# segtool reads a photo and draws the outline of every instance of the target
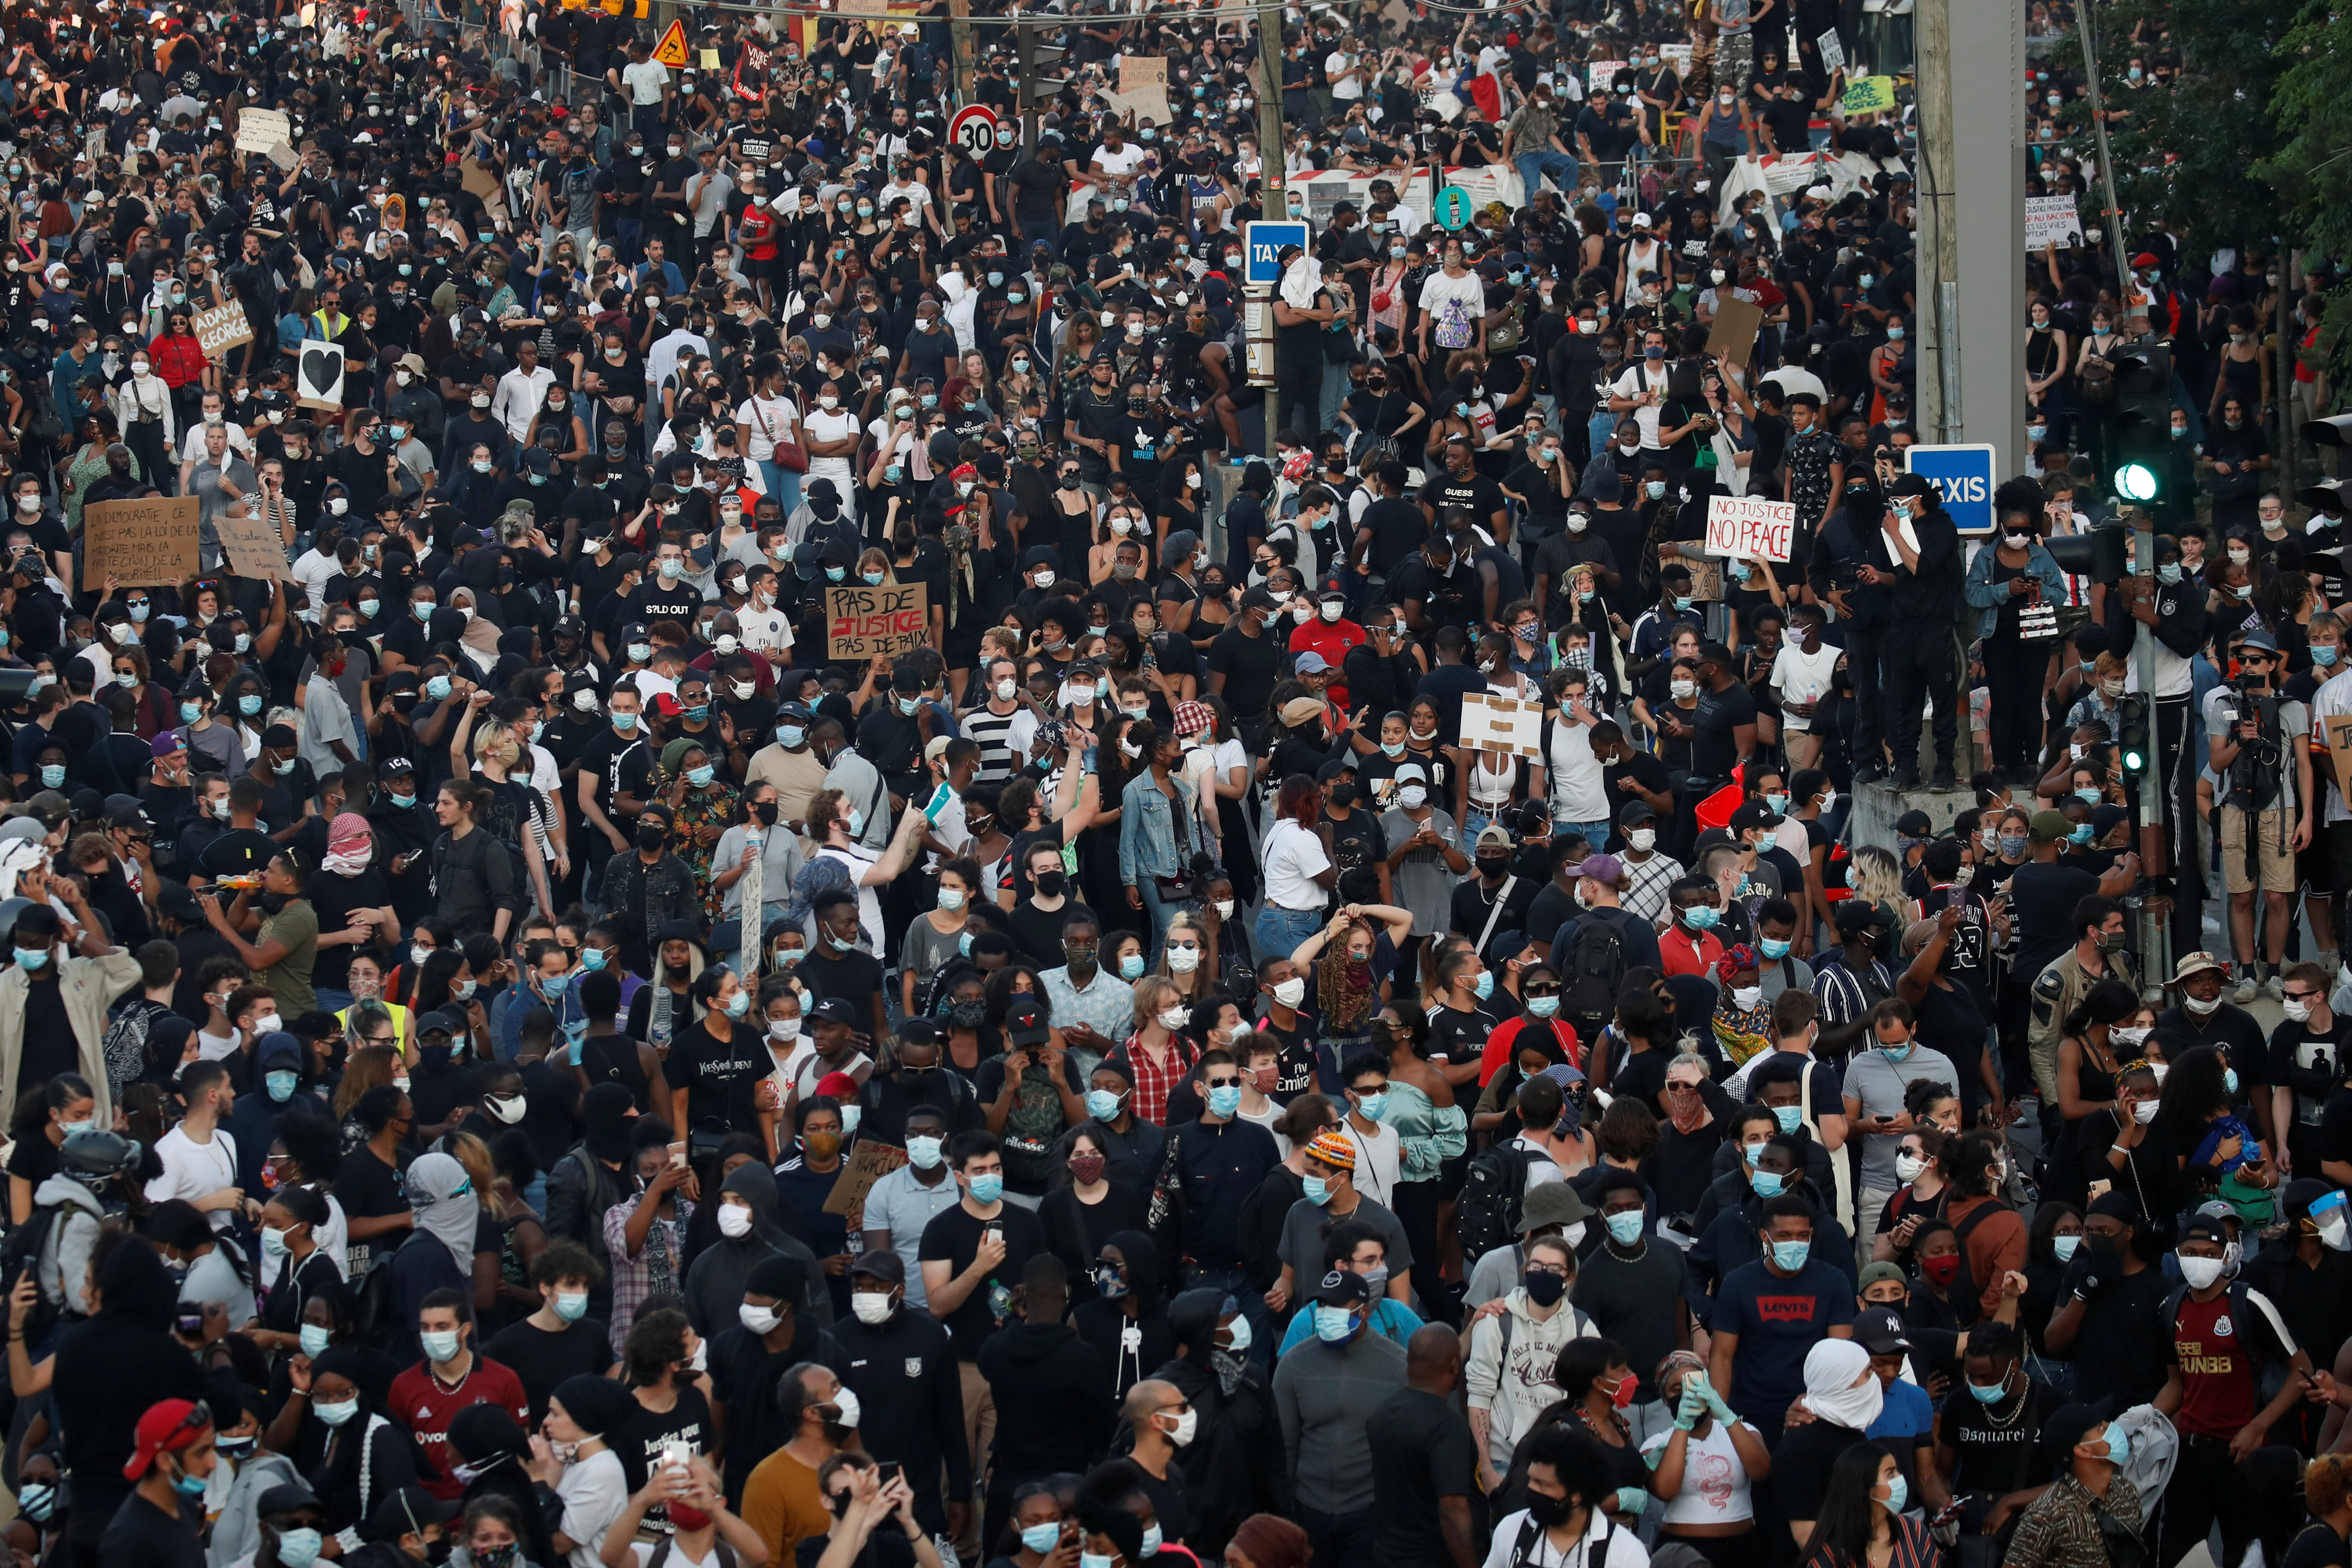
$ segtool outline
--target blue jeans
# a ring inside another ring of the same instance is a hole
[[[1150,875],[1141,875],[1135,885],[1140,896],[1143,910],[1148,922],[1146,954],[1155,954],[1164,941],[1168,924],[1173,911],[1159,896],[1155,880]],[[1152,958],[1147,957],[1147,965],[1152,963]]]
[[[758,464],[767,493],[777,500],[787,521],[801,503],[801,476],[785,469],[772,459],[761,459]]]
[[[1593,853],[1601,853],[1613,826],[1608,819],[1586,822],[1555,820],[1552,830],[1557,837],[1573,834],[1584,837],[1591,847]]]
[[[1561,152],[1548,150],[1543,152],[1519,154],[1513,161],[1522,181],[1524,203],[1531,205],[1540,186],[1542,176],[1549,175],[1565,201],[1571,202],[1578,184],[1580,165],[1575,158]]]
[[[1307,938],[1321,929],[1325,921],[1320,910],[1289,910],[1268,902],[1261,908],[1253,932],[1261,966],[1275,957],[1288,957]]]
[[[1606,451],[1614,440],[1620,416],[1608,411],[1605,402],[1596,405],[1596,412],[1588,419],[1588,456],[1595,458]]]
[[[1476,837],[1483,829],[1497,823],[1498,818],[1476,807],[1465,806],[1465,818],[1460,828],[1462,848],[1465,854],[1475,857]]]

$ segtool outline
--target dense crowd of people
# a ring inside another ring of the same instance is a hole
[[[2100,226],[2027,257],[2027,453],[1975,538],[1915,474],[1913,143],[1908,5],[1320,6],[1281,14],[1281,146],[1263,145],[1256,13],[1155,8],[687,11],[677,32],[624,5],[127,10],[8,7],[0,451],[12,500],[0,593],[0,918],[13,1552],[59,1568],[2063,1568],[2341,1565],[2352,1523],[2352,1077],[2335,892],[2352,888],[2352,826],[2324,721],[2351,712],[2335,526],[2272,467],[2278,428],[2330,405],[2318,368],[2275,386],[2282,320],[2315,352],[2329,274],[2169,225],[2110,255]],[[1276,156],[1310,235],[1274,255],[1272,377],[1247,374],[1243,241]],[[2030,194],[2084,192],[2076,77],[2034,65]],[[2151,409],[2173,430],[2161,505],[2119,518],[2104,478]],[[1786,560],[1710,554],[1709,505],[1733,497],[1793,509]],[[2188,68],[2147,28],[2108,84],[2114,115]],[[2145,950],[2145,920],[2212,883],[2212,941]],[[2158,821],[2118,743],[2151,700]],[[2156,571],[2117,577],[2085,539],[2120,521]],[[996,109],[1001,135],[949,135],[965,104]]]

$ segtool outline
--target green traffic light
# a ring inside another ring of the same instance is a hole
[[[2123,499],[2135,502],[2153,501],[2158,494],[2158,482],[2155,472],[2144,464],[2127,461],[2117,468],[2113,475],[2115,489]]]
[[[2123,766],[2126,772],[2137,773],[2144,769],[2146,761],[2144,755],[2136,749],[2124,751],[2122,757]]]

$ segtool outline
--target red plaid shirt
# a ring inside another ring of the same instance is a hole
[[[1157,1061],[1138,1043],[1139,1037],[1131,1035],[1109,1058],[1125,1071],[1136,1086],[1129,1109],[1136,1118],[1164,1125],[1168,1100],[1172,1089],[1195,1065],[1201,1049],[1181,1037],[1175,1037],[1167,1052]]]

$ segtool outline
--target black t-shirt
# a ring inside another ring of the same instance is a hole
[[[1443,1005],[1430,1010],[1429,1049],[1433,1057],[1443,1056],[1452,1062],[1475,1058],[1482,1053],[1485,1040],[1501,1026],[1497,1016],[1482,1005],[1465,1012]]]
[[[2048,1386],[2029,1379],[2021,1402],[2011,1394],[1988,1406],[1972,1396],[1947,1400],[1937,1421],[1937,1444],[1954,1447],[1960,1457],[1953,1489],[1998,1497],[2050,1480],[2050,1467],[2042,1453],[2038,1435],[2044,1417],[2054,1410],[2057,1401]]]
[[[1446,471],[1436,475],[1423,486],[1420,499],[1434,508],[1442,522],[1447,507],[1463,507],[1480,528],[1491,529],[1493,514],[1505,510],[1505,500],[1500,486],[1493,479],[1475,471],[1466,477],[1457,477]]]
[[[1491,895],[1484,887],[1482,879],[1474,875],[1454,886],[1450,902],[1450,931],[1477,944],[1480,958],[1491,963],[1499,960],[1496,944],[1506,932],[1538,929],[1528,926],[1528,911],[1541,886],[1524,879],[1517,879],[1505,897],[1499,886]]]
[[[1046,1249],[1041,1225],[1034,1212],[1009,1203],[1001,1205],[999,1213],[985,1222],[973,1216],[961,1201],[935,1216],[925,1227],[919,1247],[919,1262],[944,1260],[950,1264],[951,1277],[962,1274],[976,1258],[983,1226],[1002,1226],[1006,1252],[1003,1262],[972,1289],[962,1304],[942,1320],[950,1331],[959,1362],[975,1362],[981,1343],[1011,1314],[1011,1295],[1031,1257]]]
[[[1222,696],[1238,721],[1248,721],[1261,718],[1278,678],[1279,648],[1270,632],[1253,637],[1230,626],[1211,640],[1206,659],[1209,673],[1225,677]]]
[[[2011,972],[2031,981],[2049,963],[2073,944],[2072,912],[2078,900],[2097,891],[2098,879],[2084,870],[2053,863],[2030,862],[2019,867],[2011,879],[2010,905],[2016,921],[2016,943]]]
[[[1834,1462],[1846,1449],[1866,1440],[1862,1432],[1818,1420],[1785,1430],[1771,1457],[1774,1496],[1780,1517],[1792,1521],[1819,1520]]]
[[[631,1492],[642,1489],[663,1452],[674,1444],[699,1456],[716,1446],[709,1402],[698,1387],[689,1383],[677,1388],[676,1403],[668,1412],[656,1412],[637,1404],[623,1425],[619,1435],[607,1440],[622,1462]],[[646,1513],[646,1527],[665,1535],[674,1529],[667,1517],[666,1505],[657,1505]]]
[[[350,927],[350,914],[356,910],[387,907],[393,902],[390,889],[382,875],[371,868],[352,878],[328,872],[310,878],[305,894],[311,904],[321,933],[337,933]],[[315,989],[346,990],[349,960],[356,949],[348,945],[320,945],[317,946],[310,979]]]
[[[1368,569],[1374,575],[1386,575],[1405,557],[1419,550],[1429,535],[1427,516],[1417,504],[1401,498],[1386,498],[1370,502],[1357,526],[1370,534],[1366,558]]]
[[[333,1184],[335,1197],[348,1217],[360,1220],[408,1212],[402,1171],[386,1164],[363,1144],[344,1153],[336,1170]],[[350,1245],[351,1265],[355,1276],[365,1269],[371,1247],[386,1255],[404,1238],[404,1232],[394,1230],[372,1242],[352,1241]]]
[[[48,1138],[36,1132],[16,1139],[9,1153],[5,1165],[6,1174],[23,1179],[36,1193],[46,1179],[58,1170],[58,1147],[51,1143]]]
[[[1755,725],[1758,712],[1752,697],[1744,686],[1735,681],[1719,691],[1703,689],[1699,691],[1692,757],[1692,773],[1695,778],[1727,781],[1740,755],[1736,737],[1737,728]]]
[[[583,1318],[553,1333],[525,1321],[515,1322],[493,1337],[483,1352],[491,1360],[513,1372],[524,1388],[533,1430],[543,1416],[552,1392],[567,1378],[577,1374],[602,1375],[614,1359],[609,1346],[609,1325],[602,1320]],[[633,1485],[642,1485],[642,1476],[633,1478]]]
[[[205,1555],[197,1533],[203,1522],[202,1502],[181,1502],[179,1518],[168,1515],[135,1492],[123,1500],[105,1527],[99,1549],[99,1559],[113,1568],[204,1568]]]
[[[1444,1398],[1408,1386],[1391,1394],[1365,1420],[1364,1430],[1374,1485],[1375,1562],[1389,1568],[1413,1568],[1447,1560],[1438,1506],[1442,1498],[1475,1496],[1478,1456],[1475,1438],[1465,1419]]]
[[[78,1071],[80,1066],[77,1038],[62,1000],[57,968],[54,962],[28,984],[23,1024],[23,1039],[16,1090],[18,1104],[25,1103],[39,1086],[61,1073]]]
[[[753,1100],[754,1087],[774,1067],[761,1039],[744,1024],[735,1024],[730,1039],[722,1040],[712,1036],[706,1017],[675,1035],[664,1075],[670,1085],[688,1089],[689,1124],[700,1130],[723,1126],[732,1131],[751,1131],[759,1126]]]
[[[798,974],[818,1000],[835,998],[846,1000],[857,1010],[861,1023],[869,1016],[871,997],[880,991],[885,982],[885,969],[877,958],[862,951],[853,950],[828,955],[814,952],[798,965]]]
[[[2307,1524],[2294,1539],[2284,1557],[2282,1568],[2342,1568],[2352,1560],[2346,1539],[2326,1523],[2315,1521]]]
[[[2265,1079],[2258,1080],[2293,1091],[2295,1122],[2305,1129],[2319,1127],[2330,1098],[2346,1079],[2348,1043],[2352,1043],[2352,1019],[2334,1016],[2327,1031],[2315,1036],[2308,1025],[2284,1020],[2271,1034]]]

